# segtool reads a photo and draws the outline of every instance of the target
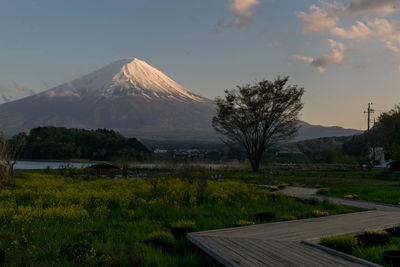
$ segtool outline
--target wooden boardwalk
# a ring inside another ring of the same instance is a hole
[[[348,205],[375,210],[317,218],[246,226],[199,232],[188,234],[188,239],[206,253],[225,266],[330,266],[379,266],[360,259],[327,249],[322,248],[317,244],[322,236],[342,235],[346,234],[357,235],[367,229],[385,229],[400,226],[400,208],[390,205],[381,205],[376,203],[332,198],[332,200]],[[296,194],[305,197],[316,192],[298,189],[305,194]],[[282,193],[292,194],[296,192],[296,188],[289,188]]]

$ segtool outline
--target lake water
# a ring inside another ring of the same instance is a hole
[[[65,162],[44,161],[43,161],[17,161],[15,165],[14,166],[15,169],[25,170],[30,169],[45,169],[49,166],[51,169],[55,169],[59,168],[68,164],[72,167],[79,168],[89,166],[95,163],[90,162],[69,162],[65,161]]]

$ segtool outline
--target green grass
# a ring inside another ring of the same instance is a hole
[[[287,220],[289,218],[309,218],[314,216],[313,210],[326,211],[331,215],[355,211],[349,208],[326,201],[309,204],[294,198],[278,194],[274,195],[267,191],[240,181],[216,181],[201,179],[114,179],[74,178],[25,172],[19,174],[13,187],[0,190],[0,249],[6,249],[6,266],[84,266],[206,266],[202,254],[191,248],[185,239],[177,240],[173,252],[166,252],[145,243],[146,236],[155,231],[168,231],[171,224],[178,221],[194,221],[200,230],[234,227],[241,220],[260,222],[251,214],[258,212],[276,212],[276,217],[273,221]],[[84,255],[77,257],[74,250],[74,246],[80,246],[78,252]],[[71,253],[75,255],[72,259],[67,256]]]
[[[365,170],[334,170],[264,170],[258,173],[254,173],[249,171],[226,171],[222,172],[225,176],[235,180],[253,183],[271,185],[277,185],[285,183],[295,186],[308,187],[332,187],[356,185],[389,185],[397,183],[393,180],[384,180],[381,178],[382,170],[373,170],[369,171]]]
[[[329,195],[336,197],[342,197],[346,195],[355,194],[359,195],[359,199],[369,201],[379,202],[397,205],[400,201],[400,188],[396,186],[386,185],[364,185],[360,186],[348,186],[334,187],[330,189]]]
[[[386,266],[390,266],[383,263],[381,255],[383,251],[388,250],[400,250],[400,237],[391,237],[390,241],[388,244],[381,246],[359,246],[354,249],[353,250],[352,255],[372,262]]]

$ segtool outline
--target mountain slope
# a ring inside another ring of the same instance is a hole
[[[298,136],[292,141],[299,141],[324,137],[332,137],[351,136],[362,133],[362,131],[353,129],[346,129],[341,127],[335,126],[328,127],[326,126],[316,125],[312,125],[303,121],[300,121],[300,127]]]
[[[211,125],[211,119],[215,109],[214,102],[204,97],[192,93],[155,68],[143,61],[135,58],[129,58],[116,61],[94,72],[36,95],[0,105],[0,129],[9,134],[14,134],[22,131],[26,132],[38,126],[54,126],[91,129],[106,128],[115,130],[125,135],[148,139],[182,141],[217,141],[218,139]],[[301,128],[295,140],[301,140],[329,136],[341,136],[357,134],[359,131],[333,127],[314,126],[301,121]]]
[[[145,62],[137,59],[127,59],[117,61],[97,71],[70,82],[36,95],[0,105],[0,127],[10,133],[25,131],[38,126],[58,126],[93,129],[100,128],[110,128],[129,136],[163,139],[197,139],[201,140],[216,139],[215,134],[211,127],[210,119],[215,109],[213,101],[190,92],[156,69],[152,67]]]

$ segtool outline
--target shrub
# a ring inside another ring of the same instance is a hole
[[[359,196],[357,194],[353,194],[351,195],[345,195],[344,198],[351,199],[359,199]]]
[[[366,230],[365,229],[364,234],[371,235],[388,235],[388,232],[385,230]]]
[[[329,212],[317,210],[314,210],[313,213],[314,216],[316,217],[329,216]]]
[[[320,239],[320,244],[329,248],[330,248],[346,253],[351,254],[353,249],[358,246],[357,245],[357,240],[355,237],[351,236],[336,236],[332,237],[324,237]]]
[[[280,189],[282,189],[286,188],[287,184],[279,184],[277,187]]]
[[[280,190],[280,188],[276,186],[271,186],[267,187],[268,190],[272,192],[274,192]]]
[[[181,220],[183,221],[178,221],[171,224],[171,232],[176,239],[179,239],[185,236],[187,233],[196,231],[197,230],[197,226],[195,222],[193,221],[185,221]]]
[[[306,197],[305,201],[310,204],[318,204],[319,202],[319,198],[312,196],[311,196],[307,198]]]
[[[163,231],[154,231],[146,236],[144,240],[145,243],[147,243],[155,245],[174,245],[175,243],[175,239],[173,235],[169,232]]]
[[[284,214],[284,215],[281,216],[277,219],[281,221],[286,221],[297,220],[298,218],[296,216]]]
[[[390,234],[385,230],[367,230],[363,232],[365,233],[363,234],[358,236],[358,241],[359,239],[360,243],[367,245],[383,245],[387,243],[390,239]]]
[[[197,227],[196,222],[192,221],[188,221],[180,220],[182,221],[178,221],[171,224],[171,228],[189,228],[196,229]]]
[[[323,188],[320,188],[317,192],[317,194],[322,195],[328,194],[330,192],[330,188],[325,188],[327,187]]]
[[[237,221],[236,225],[239,226],[243,226],[254,225],[255,223],[254,221],[240,220],[238,221]]]

